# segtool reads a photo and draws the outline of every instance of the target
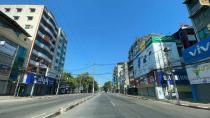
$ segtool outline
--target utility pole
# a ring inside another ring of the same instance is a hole
[[[164,51],[165,52],[168,65],[169,71],[171,75],[171,78],[174,84],[174,88],[176,96],[177,104],[180,104],[179,95],[176,83],[173,72],[170,61],[168,56],[170,56],[168,54],[171,50],[168,48],[164,48],[163,52]]]
[[[93,64],[93,81],[92,92],[94,95],[94,87],[95,81],[94,83],[95,79],[94,81],[95,68],[95,64]]]
[[[36,76],[34,78],[33,84],[31,90],[30,97],[33,97],[35,85],[36,83],[36,78],[38,78],[38,76],[40,73],[40,69],[41,63],[43,60],[42,59],[38,61],[38,66],[36,70]],[[38,59],[39,58],[35,59],[38,60]]]
[[[59,94],[59,90],[61,82],[61,80],[63,76],[63,71],[60,75],[60,76],[57,88],[56,93],[57,96]]]

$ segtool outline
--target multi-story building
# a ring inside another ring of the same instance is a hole
[[[126,94],[128,92],[129,84],[128,68],[128,63],[127,62],[123,62],[122,69],[120,73],[120,91],[121,93]]]
[[[30,37],[30,35],[19,25],[5,14],[0,11],[0,57],[0,95],[10,94],[14,94],[14,89],[16,84],[14,82],[18,80],[18,78],[21,74],[21,70],[25,68],[26,66],[27,60],[24,58],[28,57],[30,49],[30,41],[28,37]]]
[[[197,40],[195,32],[193,27],[185,24],[186,25],[181,25],[177,32],[176,32],[173,34],[172,35],[176,40],[178,52],[180,57],[182,57],[183,54],[182,54],[185,49],[193,45],[199,41]]]
[[[210,86],[210,62],[209,64],[210,58],[210,8],[210,1],[208,0],[185,0],[184,2],[186,5],[189,12],[190,19],[192,20],[192,23],[195,30],[196,35],[199,41],[199,42],[192,46],[184,50],[183,57],[186,65],[188,76],[189,79],[192,86],[192,91],[194,100],[197,101],[210,101],[210,94],[206,94],[209,92]]]
[[[138,80],[134,79],[134,75],[133,60],[134,60],[137,53],[135,53],[139,51],[137,50],[141,48],[137,47],[139,46],[138,43],[138,39],[137,39],[134,44],[133,44],[129,50],[128,55],[128,71],[129,81],[129,85],[128,94],[138,95],[137,94],[137,88],[136,88],[138,85]]]
[[[121,73],[121,72],[123,69],[123,64],[125,63],[117,63],[117,64],[114,69],[113,76],[113,82],[112,80],[113,88],[113,92],[117,92],[116,93],[120,92],[120,85],[121,77],[120,79]]]
[[[197,36],[198,40],[206,39],[206,38],[210,36],[210,30],[209,32],[210,26],[210,7],[209,2],[210,1],[206,0],[207,4],[203,5],[203,0],[184,0],[184,2],[186,5],[189,12],[189,17],[191,20]]]
[[[185,87],[185,82],[187,83],[188,82],[186,72],[184,72],[182,67],[180,66],[181,64],[176,44],[176,40],[172,37],[170,36],[166,36],[155,34],[149,34],[149,35],[138,38],[136,46],[136,52],[134,49],[133,61],[134,79],[139,81],[138,82],[137,86],[138,90],[138,95],[149,96],[157,97],[159,99],[163,99],[166,97],[164,96],[169,96],[169,93],[174,93],[174,86],[172,81],[175,79],[176,83],[178,84],[178,88],[179,92],[185,94],[181,89],[181,88]],[[173,73],[173,78],[170,77],[171,73]],[[164,51],[167,49],[171,50],[168,52]]]
[[[43,88],[47,86],[42,85],[44,83],[46,84],[51,83],[57,79],[61,78],[61,73],[63,68],[66,49],[66,45],[67,41],[66,37],[62,29],[60,29],[56,22],[55,18],[51,12],[43,5],[0,5],[0,10],[16,21],[23,28],[31,35],[30,40],[32,41],[31,46],[30,52],[27,63],[26,62],[27,70],[29,73],[33,73],[39,76],[35,76],[39,84],[40,81],[40,87],[37,88]],[[51,90],[49,91],[54,91],[51,87],[49,88],[48,87],[45,89],[49,89]],[[48,78],[52,78],[50,82]],[[35,91],[36,94],[41,93]],[[45,91],[47,90],[42,89]],[[43,79],[38,79],[41,78]]]
[[[58,36],[56,44],[55,56],[54,57],[52,66],[54,69],[56,73],[58,73],[57,75],[61,76],[62,72],[63,74],[64,66],[65,58],[67,46],[67,38],[64,32],[60,27],[59,29]]]

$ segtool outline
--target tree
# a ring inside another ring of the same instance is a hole
[[[106,82],[105,81],[103,88],[105,92],[107,92],[111,91],[112,87],[112,82],[110,81]]]
[[[78,84],[78,81],[77,83],[76,78],[75,78],[70,74],[72,73],[64,73],[63,76],[62,81],[66,81],[69,86],[70,86],[71,92],[75,90]]]
[[[73,90],[78,89],[79,91],[80,87],[84,88],[79,92],[88,93],[92,92],[93,82],[94,77],[93,79],[93,77],[89,75],[90,74],[86,72],[86,73],[79,74],[78,76],[74,77],[70,74],[72,73],[64,73],[62,79],[62,81],[66,81],[67,83],[68,84],[69,84],[71,91],[75,91]],[[98,85],[96,81],[94,81],[94,84],[95,86],[94,87],[96,92],[98,89]]]

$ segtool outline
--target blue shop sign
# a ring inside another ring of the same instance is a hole
[[[48,85],[50,86],[54,85],[55,81],[55,79],[53,78],[48,77],[40,75],[36,75],[32,73],[27,73],[27,75],[26,82],[24,83],[29,84],[33,84],[34,81],[36,84]]]
[[[189,64],[194,62],[199,61],[206,58],[210,57],[210,36],[209,38],[205,39],[190,47],[185,50],[184,49],[183,56],[184,60],[186,64]]]

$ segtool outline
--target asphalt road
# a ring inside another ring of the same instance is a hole
[[[56,111],[60,108],[64,106],[69,104],[74,101],[91,95],[92,94],[79,94],[77,95],[67,95],[57,96],[46,98],[38,99],[34,99],[22,101],[20,101],[14,102],[16,101],[10,102],[0,103],[0,118],[39,118],[47,115],[52,112]]]
[[[210,111],[190,108],[173,105],[171,104],[154,101],[148,100],[139,100],[131,98],[124,96],[109,94],[104,93],[84,103],[65,113],[57,117],[60,118],[210,118]]]

